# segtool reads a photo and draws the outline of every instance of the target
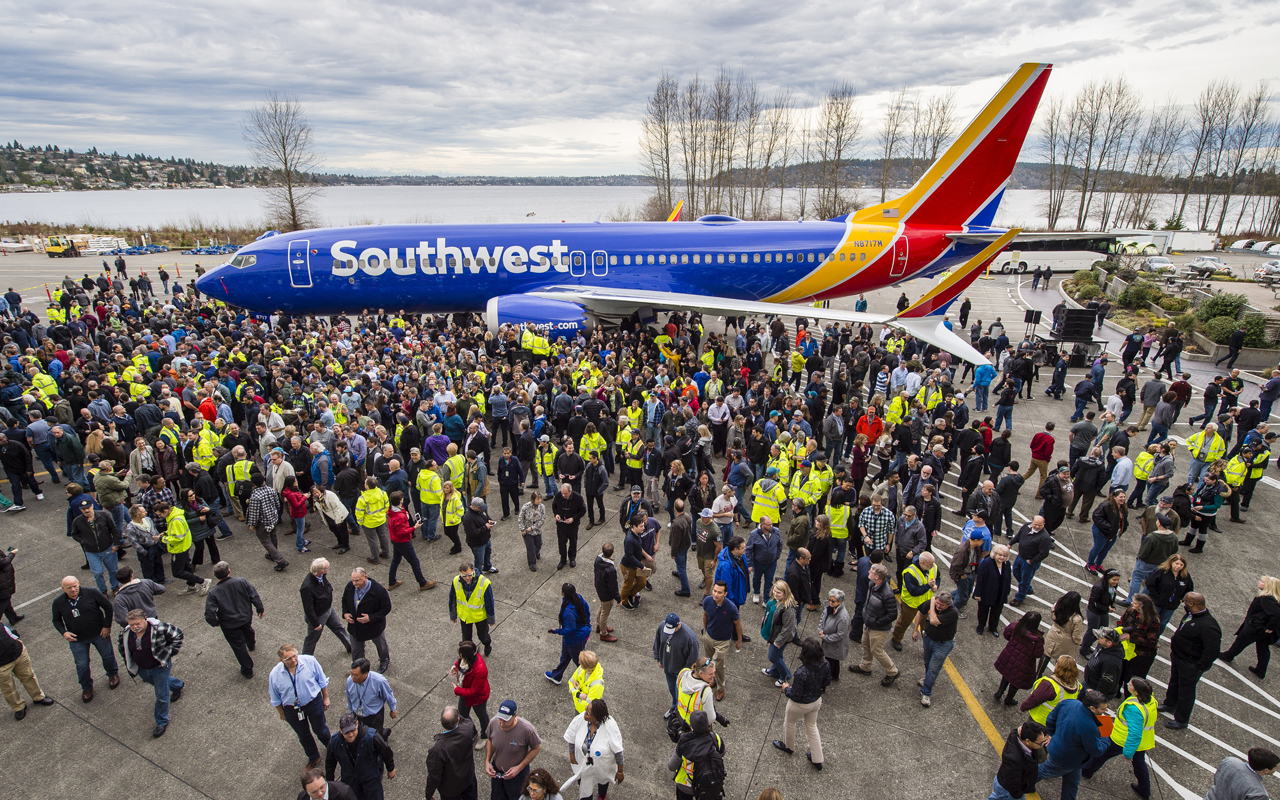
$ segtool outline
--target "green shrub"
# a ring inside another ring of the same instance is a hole
[[[1075,296],[1078,301],[1083,302],[1099,297],[1103,295],[1103,290],[1096,284],[1085,284],[1078,289]]]
[[[1091,270],[1077,270],[1070,279],[1077,284],[1097,283],[1097,275]]]
[[[1163,295],[1159,300],[1155,301],[1159,307],[1172,314],[1180,314],[1187,311],[1191,308],[1191,303],[1188,299]]]
[[[1237,323],[1235,317],[1219,316],[1202,323],[1201,330],[1204,335],[1216,344],[1225,344],[1236,329]]]
[[[1221,317],[1227,317],[1233,320],[1239,317],[1247,302],[1247,298],[1243,295],[1236,294],[1220,293],[1202,302],[1195,313],[1202,322]]]
[[[1265,348],[1270,346],[1266,333],[1266,324],[1265,317],[1260,314],[1251,314],[1244,317],[1243,324],[1245,333],[1244,346],[1254,348]]]
[[[1091,265],[1095,268],[1109,273],[1114,271],[1119,268],[1119,262],[1108,260],[1100,260],[1095,262]]]
[[[1120,295],[1117,303],[1123,308],[1145,309],[1148,303],[1154,303],[1162,297],[1163,293],[1156,284],[1146,281],[1138,281],[1128,286]]]
[[[1175,328],[1184,334],[1189,334],[1197,329],[1197,319],[1194,312],[1189,312],[1180,315],[1174,318],[1174,322]]]

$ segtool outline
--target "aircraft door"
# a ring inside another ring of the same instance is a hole
[[[570,255],[570,274],[574,277],[584,277],[586,273],[586,257],[584,251],[573,251]]]
[[[598,277],[605,277],[608,273],[608,257],[606,251],[593,251],[591,258],[592,270],[592,275]]]
[[[310,251],[309,246],[309,240],[291,241],[288,248],[288,263],[291,286],[295,288],[309,288],[313,285],[310,271],[309,260]]]
[[[890,274],[891,277],[902,276],[905,272],[908,262],[908,251],[909,249],[908,240],[905,235],[899,237],[895,242],[893,257]]]

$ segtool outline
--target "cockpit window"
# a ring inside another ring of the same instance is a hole
[[[245,268],[254,265],[256,262],[256,255],[236,255],[228,262],[232,267],[239,268]]]

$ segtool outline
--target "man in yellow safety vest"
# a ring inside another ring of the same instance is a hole
[[[495,616],[493,595],[491,583],[487,577],[477,574],[470,563],[461,563],[458,575],[452,581],[452,591],[448,595],[450,621],[460,621],[462,641],[472,640],[473,626],[484,648],[484,653],[487,657],[491,651],[490,622]]]

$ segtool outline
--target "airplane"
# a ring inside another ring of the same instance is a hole
[[[990,227],[1051,71],[1050,64],[1024,63],[920,179],[903,196],[828,220],[748,222],[717,213],[678,223],[679,208],[667,222],[384,225],[314,229],[287,233],[267,232],[197,280],[197,289],[208,297],[252,311],[323,315],[384,308],[420,313],[483,312],[488,328],[530,322],[550,336],[572,336],[606,319],[636,313],[647,319],[657,310],[691,310],[720,315],[812,315],[807,303],[854,295],[914,279],[942,277],[915,302],[896,316],[822,308],[821,318],[893,326],[966,361],[987,361],[944,317],[947,308],[1021,232]]]

